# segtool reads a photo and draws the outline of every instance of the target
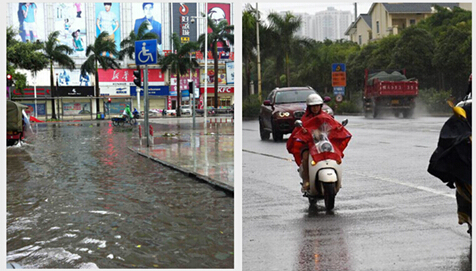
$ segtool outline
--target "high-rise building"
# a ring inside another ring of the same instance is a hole
[[[303,23],[301,28],[298,32],[297,35],[314,39],[318,41],[323,41],[326,39],[335,40],[344,39],[348,40],[350,38],[344,34],[348,27],[352,22],[353,14],[349,11],[343,11],[337,10],[333,7],[329,7],[326,11],[317,12],[316,14],[310,15],[306,13],[300,14],[296,14],[297,16],[301,16]]]

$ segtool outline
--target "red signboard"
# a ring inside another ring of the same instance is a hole
[[[345,87],[346,85],[346,72],[332,72],[332,86],[335,87]]]
[[[218,93],[230,93],[228,94],[234,93],[234,87],[226,86],[218,86]],[[214,93],[214,87],[207,87],[207,93]],[[200,93],[203,93],[204,91],[204,87],[200,88]]]
[[[118,70],[111,69],[105,70],[100,68],[98,72],[99,74],[99,81],[101,82],[124,83],[128,82],[132,83],[134,79],[133,71],[136,69],[116,69]],[[148,69],[148,82],[164,82],[164,75],[160,69]],[[143,77],[143,70],[142,72],[142,79]]]

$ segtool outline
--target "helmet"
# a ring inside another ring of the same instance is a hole
[[[316,94],[311,94],[307,97],[306,102],[307,106],[317,105],[321,105],[323,104],[323,100],[320,95]]]

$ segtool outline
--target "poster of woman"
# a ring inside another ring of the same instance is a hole
[[[19,31],[19,34],[17,38],[23,42],[34,42],[38,40],[43,41],[45,40],[45,25],[44,14],[44,3],[18,3],[17,15],[18,21],[18,25],[14,25],[14,27],[18,27]]]

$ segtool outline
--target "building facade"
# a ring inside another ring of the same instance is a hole
[[[215,21],[226,20],[233,26],[234,18],[234,12],[233,3],[167,3],[163,2],[149,3],[133,2],[91,3],[7,3],[7,25],[18,31],[17,40],[25,42],[43,41],[47,40],[49,34],[55,31],[60,31],[59,42],[74,49],[74,53],[70,55],[75,63],[76,69],[70,70],[54,65],[54,72],[55,81],[58,87],[80,87],[99,88],[100,97],[88,97],[94,104],[99,103],[103,112],[107,109],[104,101],[111,100],[122,105],[130,104],[142,111],[145,104],[139,100],[144,90],[137,90],[133,81],[134,77],[132,71],[137,69],[134,59],[117,60],[121,68],[117,70],[99,70],[99,86],[94,85],[95,79],[93,74],[89,74],[84,77],[80,76],[80,68],[86,59],[85,51],[89,44],[93,44],[97,36],[102,32],[108,32],[108,38],[114,41],[119,51],[121,41],[128,37],[133,32],[137,33],[138,27],[145,21],[148,25],[148,31],[157,34],[159,38],[157,51],[162,55],[173,50],[171,40],[172,33],[178,33],[182,42],[197,41],[199,36],[204,33],[206,20],[202,19],[191,20],[201,14],[209,14]],[[149,65],[149,99],[151,109],[174,109],[177,105],[176,75],[169,72],[162,73],[160,65]],[[39,72],[34,76],[28,71],[23,72],[27,77],[29,89],[35,86],[50,86],[50,71],[47,69]],[[219,63],[224,67],[226,63],[233,62],[234,49],[231,44],[229,50],[219,50],[220,58]],[[49,94],[40,98],[44,99],[61,98],[54,90]],[[51,114],[51,107],[49,102],[42,102],[47,114]],[[198,69],[194,72],[196,83],[200,84],[199,78],[202,70]],[[22,95],[12,95],[12,99],[20,100],[28,97]],[[188,84],[181,83],[181,91],[188,90]],[[190,104],[190,99],[184,98],[181,104]],[[204,59],[196,59],[203,67]],[[96,106],[92,105],[91,110],[95,114]],[[230,86],[224,80],[223,86]],[[64,111],[60,107],[58,112]],[[214,67],[209,64],[208,68]]]

